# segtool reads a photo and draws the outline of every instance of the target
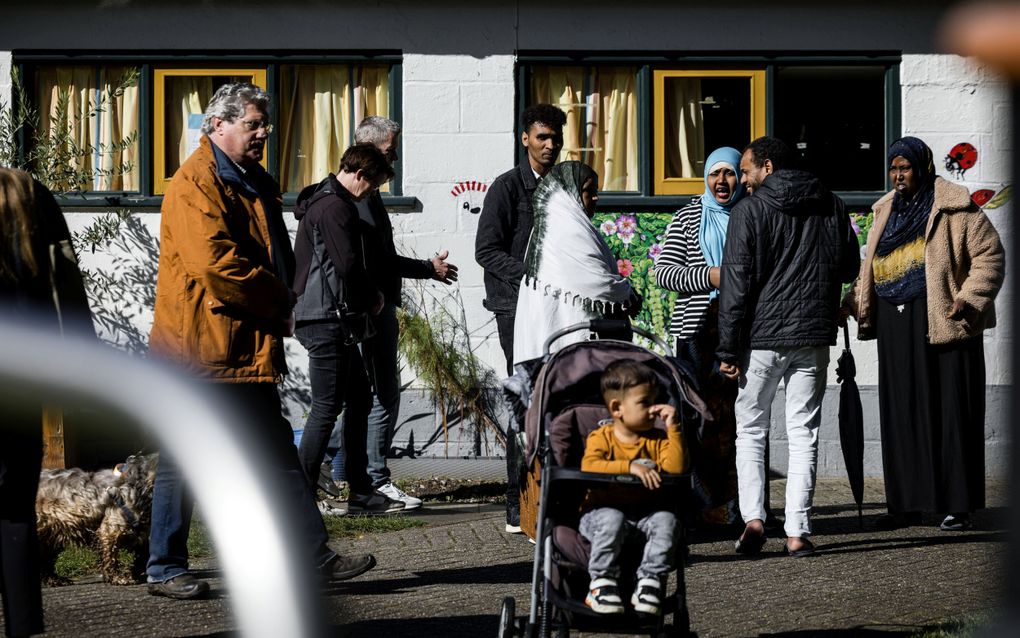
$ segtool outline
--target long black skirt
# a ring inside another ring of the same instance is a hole
[[[713,300],[708,310],[704,324],[692,340],[677,342],[677,354],[696,371],[700,395],[705,402],[713,419],[702,424],[696,441],[690,442],[690,452],[693,464],[694,488],[703,505],[702,519],[709,523],[731,523],[738,519],[735,513],[735,500],[737,489],[735,454],[736,426],[734,406],[738,388],[737,382],[727,379],[720,373],[715,351],[718,346],[718,302]]]
[[[876,310],[879,368],[879,406],[885,486],[888,509],[891,513],[912,512],[965,513],[984,507],[985,364],[982,337],[977,337],[944,345],[929,345],[926,337],[928,329],[926,300],[922,298],[899,306],[878,299]]]

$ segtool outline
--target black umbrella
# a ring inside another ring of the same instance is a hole
[[[838,414],[840,441],[850,486],[858,508],[859,521],[863,528],[862,508],[863,494],[863,458],[864,454],[863,413],[859,390],[855,380],[856,366],[850,348],[849,330],[845,325],[843,329],[845,348],[837,362],[837,383],[841,383],[839,410]]]

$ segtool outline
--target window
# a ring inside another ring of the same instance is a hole
[[[389,116],[389,68],[384,66],[364,66],[280,65],[280,124],[277,130],[280,150],[280,183],[285,192],[298,191],[306,185],[323,179],[329,172],[337,170],[343,152],[354,140],[353,136],[357,123],[369,115]]]
[[[567,123],[564,129],[564,144],[559,161],[578,160],[593,166],[600,175],[600,189],[610,191],[638,191],[638,173],[637,96],[636,89],[637,67],[550,67],[534,69],[531,80],[531,93],[534,102],[544,102],[559,106],[567,115]]]
[[[190,58],[187,66],[175,63],[171,56],[112,64],[53,64],[51,54],[34,61],[30,55],[15,57],[15,63],[21,65],[29,94],[35,97],[42,127],[62,126],[71,129],[69,138],[76,146],[93,145],[97,151],[83,156],[87,168],[96,167],[98,176],[90,187],[96,201],[107,204],[111,195],[128,195],[134,201],[163,193],[172,175],[199,144],[204,111],[215,90],[228,82],[249,81],[265,88],[271,97],[270,115],[274,128],[262,163],[279,181],[283,191],[293,193],[336,170],[343,151],[352,143],[355,125],[370,114],[399,119],[399,95],[392,84],[400,78],[398,56],[338,56],[333,60],[280,57],[272,62],[254,63],[247,57],[243,63],[231,63],[228,55],[196,65]],[[129,69],[138,70],[140,81],[101,109],[93,109],[105,93],[118,85],[119,78]],[[134,141],[125,148],[113,148],[115,142],[133,134]],[[385,185],[383,191],[399,193],[399,181]],[[122,165],[128,170],[113,170]]]
[[[54,137],[58,127],[65,147],[74,147],[67,154],[73,167],[95,175],[91,188],[98,191],[138,191],[140,172],[137,135],[139,123],[139,93],[137,85],[127,89],[120,95],[113,94],[130,67],[112,66],[73,65],[38,69],[35,79],[35,103],[39,116],[40,133],[49,138]],[[74,189],[77,185],[64,182],[62,188]],[[131,140],[126,146],[121,142]]]
[[[843,67],[823,66],[779,66],[776,70],[775,95],[775,134],[786,142],[797,156],[801,166],[815,174],[833,191],[883,191],[886,182],[885,153],[889,140],[885,140],[885,69],[880,66]]]
[[[729,146],[741,149],[754,139],[765,134],[765,71],[654,71],[655,109],[653,123],[655,130],[655,194],[698,194],[704,191],[704,160],[716,147]]]
[[[157,68],[154,72],[154,142],[153,146],[154,192],[162,195],[179,166],[198,148],[202,135],[201,130],[205,109],[216,90],[229,83],[248,82],[265,87],[266,69],[167,69]],[[267,159],[265,155],[261,163],[267,167]]]
[[[851,56],[735,56],[672,61],[648,60],[591,58],[591,62],[522,55],[520,65],[522,94],[519,109],[538,102],[554,103],[567,113],[564,148],[560,160],[577,159],[592,165],[601,176],[601,190],[625,204],[628,196],[687,196],[703,192],[704,158],[720,145],[741,148],[757,136],[772,135],[784,140],[795,153],[800,167],[810,171],[849,200],[865,200],[886,189],[884,150],[899,133],[898,56],[875,55]]]

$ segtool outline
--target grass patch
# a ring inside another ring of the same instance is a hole
[[[934,626],[928,627],[913,634],[909,638],[971,638],[977,635],[981,629],[985,627],[989,621],[989,617],[985,614],[976,614],[971,616],[951,619]]]
[[[342,538],[359,538],[369,534],[396,531],[423,527],[427,524],[422,519],[406,516],[396,515],[394,516],[328,516],[324,518],[327,530],[331,539]]]
[[[359,538],[369,534],[402,530],[426,526],[423,520],[406,516],[370,517],[359,516],[353,517],[325,517],[326,528],[331,538]],[[55,569],[57,576],[69,579],[76,579],[100,574],[98,553],[91,547],[71,546],[63,551],[56,560]],[[196,515],[192,522],[188,542],[188,549],[190,558],[208,558],[214,555],[214,545],[206,527]],[[132,566],[132,554],[126,550],[119,550],[118,562],[125,568]]]

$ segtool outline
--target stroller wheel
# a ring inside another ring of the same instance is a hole
[[[505,597],[502,603],[500,613],[498,638],[514,638],[515,634],[515,599],[512,597]]]

